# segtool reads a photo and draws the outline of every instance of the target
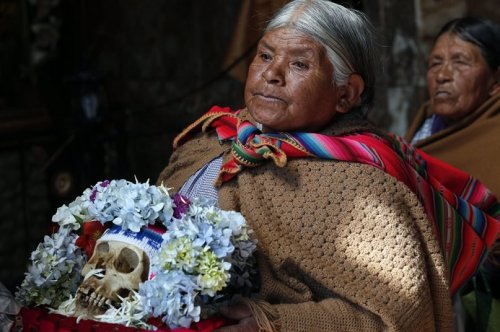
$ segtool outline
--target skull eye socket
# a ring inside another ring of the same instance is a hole
[[[123,248],[120,252],[120,253],[117,260],[116,260],[114,265],[116,270],[122,273],[130,273],[135,270],[135,268],[139,265],[140,259],[136,252],[128,248]]]
[[[108,254],[110,250],[110,246],[109,246],[108,242],[102,242],[96,245],[95,252],[99,253],[98,254],[98,258],[96,262],[95,263],[95,268],[98,269],[106,269],[106,265],[105,254]]]

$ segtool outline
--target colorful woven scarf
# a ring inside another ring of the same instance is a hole
[[[216,186],[230,180],[245,168],[258,166],[271,159],[279,168],[285,166],[288,158],[312,157],[342,161],[363,163],[379,168],[407,185],[418,197],[433,224],[434,230],[447,264],[450,278],[450,290],[452,295],[474,275],[487,254],[487,250],[500,235],[500,204],[490,191],[485,188],[478,180],[459,170],[414,148],[395,135],[389,135],[383,138],[372,133],[366,132],[340,136],[331,136],[314,133],[295,132],[291,133],[263,133],[249,121],[243,121],[238,117],[238,113],[226,108],[214,107],[181,133],[174,142],[174,149],[191,133],[201,128],[204,132],[213,127],[221,141],[232,140],[231,154],[232,158],[223,165],[216,181]]]

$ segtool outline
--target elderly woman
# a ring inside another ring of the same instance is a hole
[[[500,173],[498,167],[500,158],[500,26],[485,19],[466,17],[455,19],[446,23],[438,34],[428,60],[427,82],[430,100],[420,108],[405,137],[409,141],[422,150],[471,174],[478,178],[500,198]]]
[[[202,195],[216,199],[221,208],[240,211],[254,231],[258,241],[257,258],[260,275],[260,288],[257,296],[220,310],[232,323],[219,331],[411,331],[449,331],[453,328],[450,292],[455,292],[474,269],[485,248],[499,232],[497,220],[477,210],[488,222],[488,239],[482,241],[456,213],[458,209],[442,198],[448,194],[451,201],[469,204],[454,193],[463,190],[470,179],[462,173],[427,157],[428,165],[413,158],[413,150],[391,136],[378,131],[363,118],[372,101],[374,82],[374,47],[370,24],[362,14],[328,1],[316,0],[295,0],[283,7],[271,21],[258,45],[256,55],[249,68],[245,91],[246,108],[234,111],[228,108],[214,107],[179,135],[174,142],[175,151],[158,181],[189,197]],[[449,229],[470,235],[476,249],[472,251],[447,233]],[[445,208],[448,216],[464,222],[443,227],[444,218],[432,209],[436,204]],[[480,210],[499,204],[486,194],[477,202]],[[468,255],[456,265],[449,248],[459,248]],[[440,183],[432,175],[456,175],[455,181]],[[441,239],[451,239],[453,243],[443,243]],[[479,206],[488,200],[489,206]]]

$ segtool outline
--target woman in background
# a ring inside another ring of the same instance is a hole
[[[500,26],[490,21],[478,18],[464,17],[447,22],[438,34],[428,60],[427,82],[430,100],[421,107],[405,136],[406,140],[429,154],[442,160],[480,179],[496,196],[500,197],[500,116]]]

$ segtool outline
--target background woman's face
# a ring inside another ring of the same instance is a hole
[[[294,29],[281,28],[266,33],[259,43],[257,49],[257,53],[249,68],[245,89],[245,100],[247,108],[254,119],[263,125],[265,130],[284,131],[318,131],[327,125],[336,113],[336,105],[338,101],[338,88],[333,82],[333,68],[326,55],[326,51],[323,46]]]
[[[489,96],[495,81],[493,73],[481,53],[480,48],[471,43],[464,41],[454,34],[446,33],[438,38],[430,54],[428,62],[427,80],[431,103],[432,108],[434,113],[451,119],[458,119],[471,112],[483,103]]]

